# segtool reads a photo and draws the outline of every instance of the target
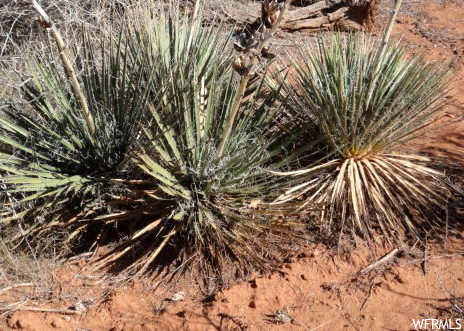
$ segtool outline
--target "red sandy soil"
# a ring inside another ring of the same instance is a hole
[[[7,329],[42,330],[56,329],[65,330],[197,330],[234,329],[265,330],[269,329],[322,330],[410,330],[413,318],[450,318],[452,299],[464,296],[464,259],[461,239],[448,239],[446,250],[438,244],[432,244],[427,256],[408,253],[403,257],[390,261],[364,276],[359,272],[390,250],[380,247],[373,251],[363,247],[346,254],[335,254],[322,246],[307,246],[302,254],[283,266],[280,272],[268,275],[260,275],[249,281],[231,287],[206,300],[196,287],[180,283],[174,288],[161,287],[154,291],[156,284],[149,280],[125,287],[112,290],[109,295],[101,299],[103,289],[99,283],[91,278],[74,276],[80,271],[78,265],[68,265],[55,274],[55,280],[61,285],[55,289],[54,297],[60,292],[60,298],[40,305],[40,309],[63,309],[71,306],[85,311],[81,314],[64,314],[44,312],[19,311],[9,314],[6,318]],[[275,315],[280,309],[293,319],[290,323],[279,323]],[[169,301],[177,292],[184,292],[184,301]],[[19,307],[36,307],[33,298]]]
[[[47,330],[216,330],[280,330],[414,330],[411,319],[434,318],[464,318],[464,235],[429,244],[427,251],[410,249],[365,275],[359,272],[395,248],[379,246],[374,249],[359,247],[348,252],[341,252],[318,245],[310,245],[301,250],[299,255],[285,264],[279,272],[256,276],[250,280],[228,288],[206,299],[198,287],[185,280],[169,287],[163,283],[159,287],[156,279],[146,279],[127,286],[114,286],[115,280],[92,276],[81,272],[82,261],[68,263],[54,271],[49,293],[35,285],[31,287],[19,287],[0,292],[0,303],[11,303],[12,310],[0,316],[0,329]],[[447,118],[457,118],[464,113],[464,5],[461,0],[452,1],[424,0],[407,2],[394,29],[394,34],[401,37],[415,50],[426,50],[429,58],[441,61],[453,61],[456,86],[450,95],[451,104],[446,111]],[[446,156],[455,170],[464,169],[464,121],[459,121],[453,125],[432,133],[414,143],[413,148],[437,156]],[[373,33],[379,35],[382,23],[386,20],[383,15]],[[71,309],[63,312],[46,312],[47,309]],[[170,301],[175,293],[181,301]]]

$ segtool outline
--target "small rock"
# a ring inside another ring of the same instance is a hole
[[[249,280],[250,287],[254,289],[256,289],[258,286],[255,279],[254,279],[250,281]]]
[[[320,251],[318,249],[314,249],[310,254],[311,257],[318,257],[320,255]]]
[[[280,323],[290,323],[294,320],[293,319],[287,312],[283,311],[278,311],[275,316],[276,321]]]
[[[75,304],[74,307],[72,307],[77,313],[81,314],[85,312],[86,310],[87,312],[87,307],[83,302],[79,302]]]
[[[184,301],[185,299],[185,292],[179,291],[181,292],[176,292],[169,300],[173,302],[175,302]]]

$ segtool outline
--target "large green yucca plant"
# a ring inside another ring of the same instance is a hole
[[[316,143],[312,154],[306,160],[317,164],[285,174],[304,180],[299,185],[290,189],[280,197],[278,201],[288,201],[304,195],[308,204],[320,204],[324,206],[318,216],[323,226],[339,230],[348,229],[369,238],[380,228],[389,238],[398,237],[398,233],[419,234],[423,229],[442,224],[448,192],[441,173],[426,167],[428,159],[422,156],[398,153],[398,146],[420,134],[443,108],[446,88],[446,70],[435,64],[427,64],[421,55],[408,55],[404,46],[397,42],[390,42],[381,47],[379,43],[361,35],[335,36],[327,39],[320,39],[316,48],[306,51],[302,63],[294,63],[296,70],[296,84],[288,85],[286,90],[291,99],[291,109],[301,125],[303,143],[310,144]]]
[[[238,84],[233,73],[229,72],[227,76],[214,76],[203,105],[194,94],[180,96],[164,107],[151,107],[152,122],[144,128],[144,133],[150,142],[137,153],[133,160],[153,181],[153,185],[143,185],[143,201],[138,210],[151,218],[142,223],[144,228],[132,236],[150,244],[139,247],[135,241],[124,242],[101,260],[103,264],[115,261],[130,252],[141,254],[134,267],[141,266],[140,273],[160,254],[166,245],[173,245],[180,262],[198,262],[204,272],[223,272],[222,277],[233,271],[251,271],[253,267],[265,265],[278,243],[287,241],[293,237],[284,230],[291,222],[282,222],[278,217],[293,214],[289,205],[272,206],[266,203],[277,197],[281,186],[269,172],[286,162],[270,162],[282,153],[287,142],[279,131],[272,131],[271,123],[274,113],[263,104],[256,101],[247,105],[235,124],[222,156],[218,152],[218,145],[234,102]],[[287,234],[286,238],[274,235],[282,232]]]
[[[240,89],[239,78],[232,69],[232,61],[226,50],[229,37],[202,25],[200,19],[191,23],[167,16],[147,23],[149,29],[138,33],[139,39],[151,41],[142,56],[158,63],[150,86],[153,92],[163,90],[163,96],[151,98],[148,106],[150,114],[142,127],[146,143],[135,152],[132,159],[151,183],[144,182],[131,188],[135,208],[127,214],[143,215],[129,240],[123,242],[98,260],[98,266],[118,264],[123,258],[131,254],[136,256],[130,268],[142,273],[164,252],[172,250],[180,270],[196,265],[206,274],[218,276],[222,279],[242,275],[258,267],[270,267],[274,250],[282,243],[290,243],[295,237],[286,230],[292,223],[280,221],[280,217],[293,214],[289,204],[276,206],[265,203],[277,198],[281,183],[269,172],[286,164],[288,158],[282,158],[284,149],[292,140],[275,127],[273,121],[279,108],[269,106],[277,93],[263,93],[263,79],[249,86],[247,101],[237,98]],[[230,114],[238,101],[240,109],[221,154],[219,149]]]

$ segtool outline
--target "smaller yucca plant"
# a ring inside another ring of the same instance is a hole
[[[80,50],[75,52],[80,73],[79,81],[91,117],[90,126],[82,111],[82,102],[70,86],[68,79],[63,71],[56,53],[33,57],[29,65],[29,77],[20,77],[24,81],[19,92],[24,101],[21,105],[15,104],[7,105],[0,119],[0,183],[3,195],[10,203],[3,203],[2,224],[21,219],[25,220],[25,231],[17,236],[29,235],[59,225],[70,231],[76,228],[86,229],[86,218],[105,205],[103,202],[111,187],[125,181],[126,154],[138,138],[140,121],[145,109],[147,94],[138,89],[144,67],[131,62],[126,52],[129,44],[134,41],[121,33],[120,37],[97,46],[91,45],[85,35]]]
[[[284,174],[307,179],[290,189],[277,200],[288,201],[304,195],[308,204],[316,203],[324,206],[318,217],[322,225],[342,232],[345,228],[369,238],[380,229],[390,238],[395,237],[400,233],[419,235],[421,230],[442,224],[444,211],[447,207],[448,192],[442,173],[427,167],[428,157],[399,153],[398,146],[422,133],[443,108],[446,94],[446,70],[436,64],[426,63],[421,55],[408,55],[407,50],[399,42],[388,42],[383,49],[378,42],[361,35],[349,35],[345,37],[338,34],[328,39],[320,39],[316,48],[306,51],[302,63],[294,62],[296,72],[296,85],[287,84],[286,90],[290,97],[291,110],[302,128],[302,144],[313,144],[318,152],[302,158],[314,165]]]

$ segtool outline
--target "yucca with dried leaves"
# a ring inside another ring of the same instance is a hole
[[[445,104],[447,70],[436,64],[426,63],[421,55],[408,55],[407,50],[399,42],[388,42],[384,49],[379,43],[362,35],[350,35],[346,37],[337,34],[327,39],[320,39],[316,48],[306,51],[302,63],[293,62],[297,72],[295,85],[287,83],[286,91],[289,96],[291,112],[301,125],[303,144],[315,144],[311,155],[302,158],[311,165],[302,169],[279,174],[302,179],[300,184],[289,189],[278,198],[277,202],[287,202],[304,196],[307,204],[321,204],[325,206],[318,215],[321,225],[341,234],[347,231],[370,238],[380,230],[389,238],[399,238],[398,234],[408,234],[420,237],[421,230],[443,226],[449,191],[443,174],[426,166],[429,159],[423,156],[398,153],[398,145],[420,135],[439,114]]]

